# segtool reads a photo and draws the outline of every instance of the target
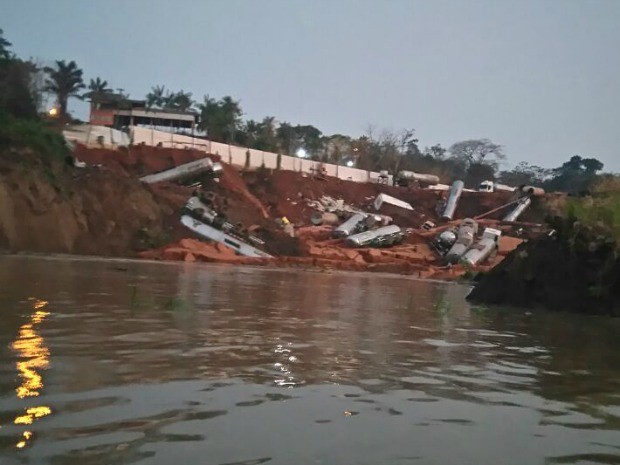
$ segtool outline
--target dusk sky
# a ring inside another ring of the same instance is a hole
[[[247,1],[132,0],[95,2],[80,0],[0,0],[0,26],[19,57],[50,61],[55,59],[76,60],[88,80],[97,76],[141,99],[155,85],[193,92],[194,98],[231,96],[241,101],[246,118],[261,119],[267,115],[296,124],[312,124],[327,134],[340,133],[358,137],[371,125],[379,129],[415,128],[421,147],[440,143],[445,146],[464,139],[487,138],[503,146],[508,158],[507,168],[522,160],[553,168],[575,154],[601,159],[607,170],[620,172],[620,0],[453,0],[425,1],[277,0]],[[86,118],[86,104],[72,101],[70,107],[78,117]]]

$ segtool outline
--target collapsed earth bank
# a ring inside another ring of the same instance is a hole
[[[469,300],[480,303],[510,305],[525,307],[543,306],[549,309],[570,311],[589,314],[604,314],[620,316],[620,255],[617,241],[612,237],[595,228],[587,227],[568,218],[557,218],[552,222],[555,227],[554,234],[522,244],[493,269],[481,276],[479,281],[468,297]]]
[[[137,178],[205,157],[204,151],[140,146],[115,151],[78,146],[74,153],[75,158],[86,163],[86,168],[78,168],[58,160],[45,159],[26,149],[19,151],[6,150],[0,154],[0,248],[10,251],[52,252],[150,258],[155,259],[220,262],[400,273],[454,280],[466,272],[461,266],[445,267],[428,244],[430,237],[415,233],[408,236],[402,245],[381,249],[349,249],[340,241],[330,239],[328,229],[307,226],[313,210],[310,202],[326,195],[341,199],[356,208],[368,209],[378,193],[387,193],[414,205],[412,212],[389,206],[382,212],[393,217],[395,223],[404,228],[418,228],[426,221],[438,221],[436,207],[442,193],[427,190],[358,183],[328,177],[320,179],[294,172],[261,170],[243,173],[226,164],[219,182],[207,179],[195,180],[225,200],[229,221],[242,224],[265,241],[265,250],[276,258],[256,260],[236,256],[225,247],[199,241],[179,223],[179,212],[192,193],[193,188],[171,183],[143,184]],[[509,193],[465,193],[457,210],[457,218],[473,217],[510,201]],[[488,270],[519,243],[520,239],[502,236],[498,256],[479,270]],[[296,228],[295,238],[288,236],[274,220],[286,216]],[[534,210],[527,213],[526,220],[535,222],[541,215]],[[490,219],[502,217],[499,213]]]

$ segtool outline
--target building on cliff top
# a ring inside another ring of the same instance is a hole
[[[116,129],[132,126],[144,126],[161,129],[166,128],[173,132],[180,130],[190,130],[194,132],[198,118],[198,113],[191,111],[187,111],[153,108],[148,107],[145,100],[136,100],[127,98],[122,95],[113,93],[106,93],[92,99],[89,121],[91,125],[104,126]]]

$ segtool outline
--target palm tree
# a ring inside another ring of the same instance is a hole
[[[166,95],[162,97],[162,101],[161,102],[158,106],[159,106],[164,109],[174,109],[176,104],[176,96],[175,92],[167,91]]]
[[[108,87],[108,82],[98,77],[95,79],[90,79],[90,82],[88,86],[89,91],[83,94],[81,98],[89,99],[91,104],[91,110],[93,105],[98,99],[106,94],[111,93],[112,89]]]
[[[156,106],[168,110],[177,110],[185,112],[191,108],[195,103],[192,99],[192,93],[183,91],[173,92],[167,91],[164,96],[164,86],[159,86],[153,88],[151,93],[147,94],[147,107]]]
[[[69,97],[79,97],[78,91],[85,88],[82,77],[83,71],[79,69],[75,61],[71,61],[67,64],[64,60],[56,61],[56,68],[46,67],[44,69],[49,76],[45,83],[45,90],[56,95],[57,101],[60,107],[60,117],[67,117],[67,106]]]
[[[248,147],[252,148],[256,148],[256,141],[260,138],[260,134],[261,128],[260,123],[254,120],[247,120],[244,125],[242,129],[242,135],[243,141]]]
[[[239,102],[234,100],[229,96],[224,97],[220,100],[216,100],[205,95],[204,103],[197,105],[201,113],[199,128],[207,132],[207,137],[213,141],[222,142],[233,142],[235,133],[239,129],[243,113]]]
[[[182,89],[175,94],[174,104],[175,108],[181,111],[186,111],[192,107],[194,103],[191,92],[184,92]]]
[[[161,86],[157,85],[159,86],[152,87],[150,92],[146,95],[147,105],[149,108],[154,106],[159,107],[163,107],[166,97],[166,91],[165,86]]]

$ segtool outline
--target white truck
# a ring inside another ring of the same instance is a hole
[[[465,253],[461,260],[465,265],[472,266],[480,264],[489,258],[493,252],[497,250],[499,244],[499,240],[501,236],[501,231],[493,228],[486,228],[483,233],[482,238]]]
[[[498,191],[513,192],[517,189],[516,188],[509,186],[497,183],[489,180],[486,180],[481,182],[478,188],[478,192],[494,192]]]

